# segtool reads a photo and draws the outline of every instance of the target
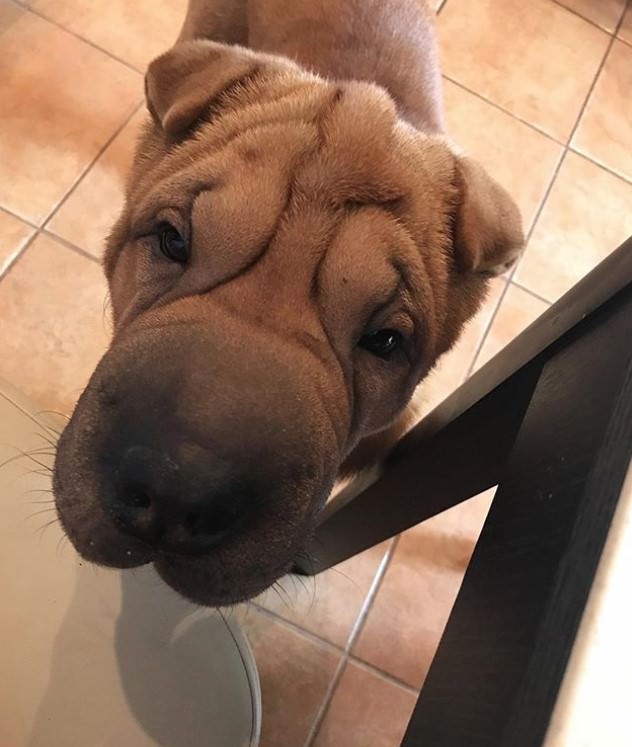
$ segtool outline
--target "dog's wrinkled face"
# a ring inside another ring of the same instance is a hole
[[[482,301],[487,279],[513,262],[522,244],[519,216],[509,197],[474,163],[455,156],[441,139],[428,137],[398,119],[392,101],[383,91],[367,84],[334,84],[309,75],[283,60],[207,42],[181,44],[151,65],[146,83],[152,120],[140,143],[128,187],[126,207],[109,240],[104,266],[110,283],[115,329],[112,345],[92,377],[61,440],[55,470],[57,508],[66,532],[84,558],[122,568],[152,562],[171,587],[201,603],[222,605],[254,596],[284,573],[303,546],[341,466],[362,439],[390,426],[404,409],[414,389]]]

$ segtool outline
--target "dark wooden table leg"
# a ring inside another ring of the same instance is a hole
[[[417,443],[411,453],[400,457],[396,463],[388,465],[386,473],[351,502],[330,512],[326,509],[314,540],[308,547],[304,559],[293,570],[308,575],[318,573],[455,505],[498,483],[502,474],[543,363],[537,359],[427,441],[427,445]]]
[[[519,432],[511,456],[403,743],[403,747],[539,747],[543,740],[632,453],[632,291],[625,291],[575,330],[543,368]]]

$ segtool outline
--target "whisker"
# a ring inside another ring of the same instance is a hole
[[[53,495],[53,491],[52,489],[44,488],[37,488],[33,489],[30,489],[23,492],[23,495],[27,495],[35,493],[47,493],[51,495]]]
[[[40,438],[46,442],[51,447],[56,450],[57,446],[57,441],[49,437],[45,434],[36,432],[32,432],[32,435],[36,436]]]
[[[41,509],[30,514],[29,516],[25,517],[24,522],[29,521],[37,516],[44,514],[50,513],[51,511],[55,511],[54,507],[47,507],[49,508]]]
[[[70,421],[70,415],[54,409],[45,409],[37,412],[36,415],[55,415],[63,418],[67,421]]]
[[[43,468],[52,472],[52,466],[40,461],[32,455],[35,454],[45,456],[48,452],[44,453],[40,451],[35,451],[33,452],[21,452],[24,457],[29,459],[36,464]]]
[[[63,550],[67,547],[68,543],[68,538],[66,534],[62,532],[56,546],[56,555],[59,559],[62,557]]]
[[[59,521],[56,515],[55,518],[51,519],[50,521],[45,523],[37,532],[39,536],[39,537],[40,542],[43,536],[43,535],[48,528]]]
[[[38,475],[44,477],[51,477],[52,473],[52,468],[47,468],[43,469],[35,469],[27,470],[22,473],[21,477],[24,477],[34,475]]]
[[[26,458],[30,458],[34,461],[37,461],[31,456],[34,454],[45,456],[49,454],[48,450],[34,450],[30,452],[25,452],[21,450],[16,447],[11,447],[16,449],[19,453],[12,456],[0,463],[0,469],[20,459]]]
[[[60,435],[60,432],[55,429],[51,426],[47,425],[39,420],[30,413],[19,406],[14,402],[5,394],[2,392],[0,392],[0,396],[10,405],[19,411],[40,428],[44,428],[58,436]]]

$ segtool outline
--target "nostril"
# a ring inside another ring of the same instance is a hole
[[[193,512],[189,512],[186,516],[183,523],[186,529],[193,535],[197,534],[198,530],[199,517],[197,513]]]

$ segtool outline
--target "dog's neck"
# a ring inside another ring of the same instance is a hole
[[[246,46],[255,50],[289,57],[311,71],[330,79],[341,80],[361,80],[375,83],[387,89],[395,101],[402,117],[422,131],[432,133],[443,132],[442,91],[434,26],[434,13],[420,0],[241,0],[191,0],[180,40],[205,38],[215,41]]]

